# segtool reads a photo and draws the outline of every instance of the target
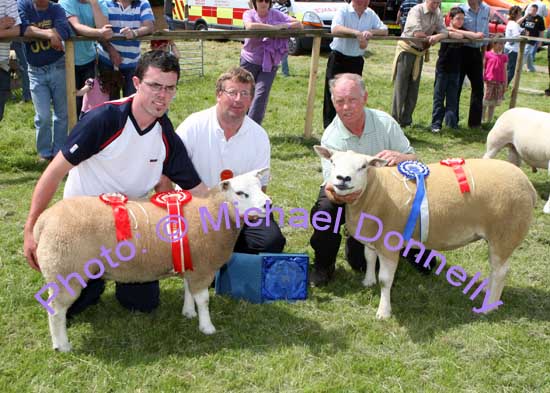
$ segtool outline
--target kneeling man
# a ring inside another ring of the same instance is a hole
[[[192,114],[175,130],[183,141],[189,156],[202,181],[210,188],[214,186],[227,176],[236,176],[254,170],[270,166],[270,144],[268,136],[263,128],[246,115],[254,95],[255,82],[251,73],[240,67],[236,67],[221,75],[216,82],[216,105],[208,109]],[[265,219],[261,225],[253,227],[244,225],[234,250],[236,252],[255,254],[262,252],[282,253],[286,240],[272,216],[268,226]],[[262,188],[265,193],[269,177],[262,178]]]
[[[414,150],[398,124],[390,115],[378,110],[366,108],[368,95],[361,76],[349,73],[338,74],[329,83],[331,96],[337,115],[326,129],[321,140],[321,145],[328,148],[342,151],[351,150],[387,160],[390,167],[406,160],[417,160]],[[336,257],[341,243],[341,236],[338,232],[314,230],[310,243],[315,253],[314,265],[310,280],[316,286],[326,285],[332,278],[335,268]],[[338,207],[345,203],[352,202],[359,196],[359,192],[342,197],[336,195],[331,184],[326,182],[330,178],[331,164],[323,158],[322,163],[324,182],[320,189],[319,196],[311,211],[311,217],[319,210],[327,212],[332,216],[331,222],[336,222],[336,216]],[[350,236],[346,243],[346,259],[353,269],[362,272],[366,271],[366,261],[364,255],[364,246],[359,242]],[[340,223],[344,223],[346,218],[342,217]]]

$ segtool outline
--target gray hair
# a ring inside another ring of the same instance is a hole
[[[333,93],[333,90],[337,82],[344,80],[349,80],[354,82],[359,87],[362,97],[367,93],[365,84],[361,76],[357,74],[351,73],[342,73],[336,75],[333,79],[329,80],[329,86],[332,97]]]

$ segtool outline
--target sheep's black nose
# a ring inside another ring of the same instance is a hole
[[[351,177],[349,176],[344,177],[340,175],[337,175],[336,178],[341,181],[343,182],[347,182],[351,181]]]

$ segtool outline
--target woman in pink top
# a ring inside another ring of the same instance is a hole
[[[248,116],[260,125],[264,117],[270,90],[272,85],[279,65],[284,55],[288,53],[288,39],[268,38],[246,38],[241,53],[240,63],[241,67],[251,72],[255,80],[255,93],[249,111]],[[272,8],[272,0],[251,0],[254,8],[243,13],[244,29],[251,30],[268,30],[301,29],[302,25],[299,21],[279,11]],[[243,100],[248,98],[240,95],[233,98]]]
[[[501,104],[507,85],[507,71],[508,55],[503,53],[504,45],[502,42],[494,42],[489,45],[488,49],[485,53],[485,68],[484,70],[485,92],[483,103],[483,117],[485,122],[490,122],[493,118],[495,107]]]

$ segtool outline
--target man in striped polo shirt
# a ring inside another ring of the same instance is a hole
[[[19,16],[16,2],[12,0],[0,0],[0,38],[6,38],[20,36],[20,26],[21,22]],[[10,94],[9,52],[10,50],[10,42],[1,42],[0,45],[0,121],[3,117],[5,104],[9,98]]]
[[[134,40],[135,38],[150,34],[154,31],[154,16],[150,4],[148,0],[107,0],[105,3],[108,9],[108,18],[114,34],[123,36],[128,40],[122,41],[102,42],[99,48],[99,67],[100,71],[110,71],[119,70],[124,78],[122,91],[124,97],[130,96],[135,90],[132,80],[136,66],[140,56],[140,41]],[[118,91],[111,92],[111,99],[118,99],[120,96]]]

